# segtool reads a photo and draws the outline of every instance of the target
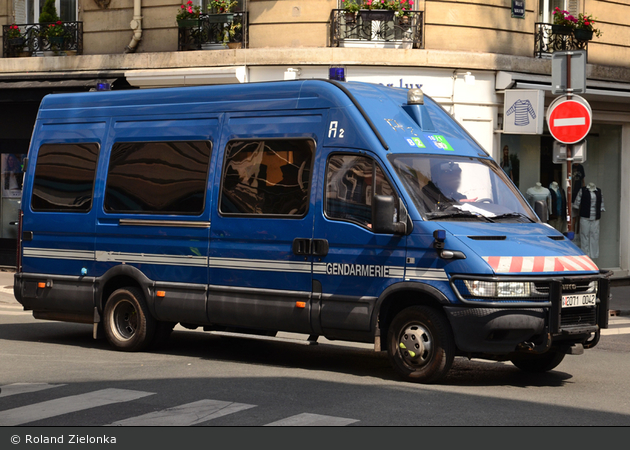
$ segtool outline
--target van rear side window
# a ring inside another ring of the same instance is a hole
[[[315,144],[311,139],[269,139],[267,140],[237,141],[229,142],[226,147],[220,206],[221,214],[272,215],[286,215],[303,217],[308,210],[312,163]]]
[[[87,212],[91,210],[94,187],[94,183],[99,149],[99,145],[95,143],[77,143],[75,144],[44,144],[39,149],[36,164],[31,201],[31,207],[33,211],[44,212],[48,211],[79,212]]]
[[[109,213],[128,213],[197,215],[202,213],[204,209],[211,150],[211,143],[206,141],[191,141],[189,142],[149,142],[115,143],[112,148],[108,171],[104,205],[105,211]]]

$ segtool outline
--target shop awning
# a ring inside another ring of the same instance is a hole
[[[547,96],[552,97],[551,90],[551,76],[499,71],[496,76],[495,84],[497,91],[502,91],[508,89],[535,89],[544,90]],[[630,98],[630,83],[609,82],[596,80],[587,80],[586,85],[587,88],[585,93],[580,95],[590,101],[620,102],[627,103]]]
[[[161,69],[139,70],[126,71],[124,75],[128,83],[132,86],[143,88],[186,86],[216,84],[221,84],[244,83],[248,81],[248,72],[246,66],[232,66],[228,67],[196,68]]]

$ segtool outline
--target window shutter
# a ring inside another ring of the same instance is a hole
[[[579,13],[579,0],[567,0],[567,8],[566,8],[569,13],[575,17],[577,17]]]

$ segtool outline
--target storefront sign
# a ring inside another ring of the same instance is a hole
[[[525,0],[512,0],[511,10],[512,18],[515,18],[524,19],[525,15]]]
[[[542,134],[544,121],[544,91],[540,90],[520,90],[506,90],[505,93],[504,105],[503,132],[507,134]]]

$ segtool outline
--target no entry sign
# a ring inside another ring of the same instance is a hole
[[[591,128],[592,122],[592,111],[587,101],[581,97],[574,95],[570,99],[566,96],[559,97],[551,103],[547,111],[547,122],[551,135],[558,141],[565,144],[574,144],[584,139],[587,135]]]

